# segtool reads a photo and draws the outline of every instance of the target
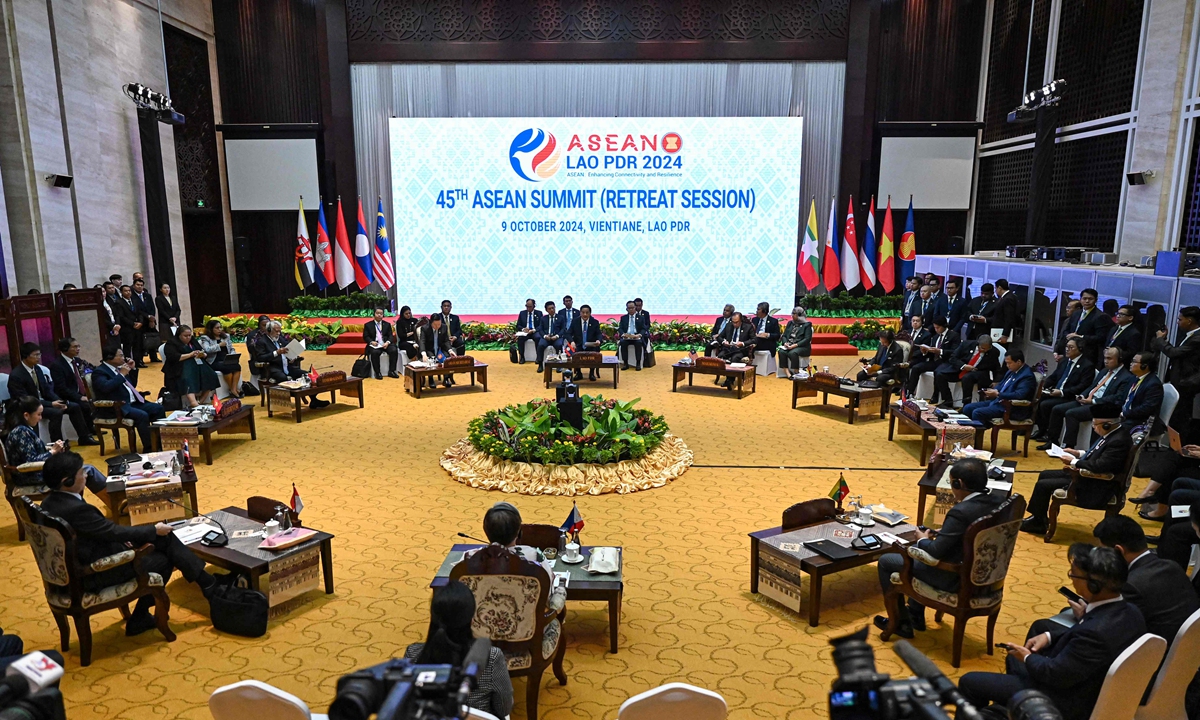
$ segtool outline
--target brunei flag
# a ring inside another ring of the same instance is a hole
[[[299,288],[303,290],[314,282],[315,274],[315,264],[311,248],[309,234],[304,213],[303,200],[301,196],[299,206],[297,232],[297,246],[295,252],[295,278]]]
[[[878,253],[878,282],[887,294],[895,289],[894,238],[891,204],[889,195],[881,232]]]
[[[798,272],[808,291],[814,290],[820,283],[818,228],[814,196],[812,200],[798,265]]]
[[[848,486],[844,478],[844,474],[840,473],[839,478],[829,493],[828,496],[836,502],[840,508],[844,498],[850,494]]]

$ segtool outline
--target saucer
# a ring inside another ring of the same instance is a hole
[[[569,559],[565,556],[558,557],[560,561],[570,564],[578,564],[584,561],[585,557],[581,554],[574,559]]]

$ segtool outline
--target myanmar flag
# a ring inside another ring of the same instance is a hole
[[[828,496],[835,501],[840,508],[843,499],[850,493],[848,486],[844,478],[844,474],[840,473],[838,481],[831,490]]]
[[[798,266],[798,272],[807,290],[812,291],[820,284],[819,257],[819,247],[817,221],[814,196],[810,206],[810,211],[803,241]]]
[[[887,294],[894,290],[896,277],[894,259],[894,235],[892,213],[889,195],[882,228],[878,252],[878,266],[879,283]]]

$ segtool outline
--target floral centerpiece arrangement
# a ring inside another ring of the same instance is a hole
[[[470,422],[468,438],[475,449],[497,458],[533,463],[571,465],[578,462],[599,464],[642,458],[659,446],[669,429],[662,416],[634,407],[638,399],[627,402],[584,395],[582,399],[584,407],[584,426],[582,431],[563,421],[553,400],[543,399],[490,411]]]

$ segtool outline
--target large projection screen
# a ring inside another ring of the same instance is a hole
[[[802,118],[392,118],[390,130],[397,283],[417,314],[435,311],[443,298],[453,299],[457,312],[472,314],[510,314],[521,310],[526,297],[558,300],[567,293],[597,313],[621,313],[626,300],[639,295],[652,314],[716,314],[727,301],[741,307],[760,299],[790,309],[795,294]]]
[[[225,139],[226,165],[231,211],[296,210],[301,197],[305,197],[309,208],[315,208],[319,200],[318,171],[315,139],[276,138],[275,139]]]
[[[882,208],[890,194],[894,205],[906,205],[911,194],[915,209],[938,210],[966,210],[970,208],[975,148],[975,135],[967,137],[882,137],[881,142],[881,154],[877,205]]]

